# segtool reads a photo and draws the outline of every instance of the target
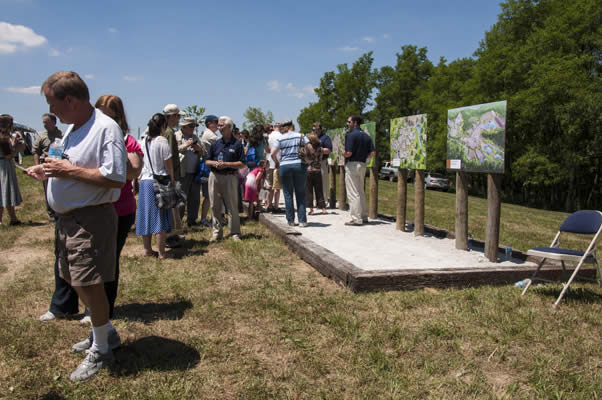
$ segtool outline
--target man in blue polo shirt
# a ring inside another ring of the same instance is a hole
[[[226,207],[226,211],[229,215],[228,223],[231,236],[234,241],[240,241],[240,223],[238,209],[238,169],[244,167],[245,155],[243,147],[240,141],[236,140],[232,134],[234,123],[230,117],[224,116],[219,118],[217,126],[223,136],[212,143],[206,158],[206,164],[211,170],[209,181],[209,194],[213,218],[213,231],[211,243],[223,238],[223,222],[220,217],[222,210],[222,201]]]
[[[364,189],[364,181],[366,169],[366,162],[368,158],[375,156],[375,149],[371,137],[366,133],[360,130],[362,119],[360,115],[352,114],[347,119],[347,123],[348,135],[345,142],[345,150],[343,154],[346,159],[345,170],[345,185],[350,205],[351,220],[345,223],[345,225],[361,225],[368,221],[368,212]]]

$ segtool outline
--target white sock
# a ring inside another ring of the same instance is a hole
[[[108,338],[109,331],[113,328],[109,320],[107,324],[100,326],[92,326],[93,334],[93,343],[91,349],[97,349],[101,353],[106,353],[109,351]]]

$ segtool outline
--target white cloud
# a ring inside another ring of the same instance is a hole
[[[373,36],[366,36],[362,38],[362,41],[365,41],[370,43],[375,41],[377,39]]]
[[[281,88],[281,85],[279,81],[277,80],[271,80],[267,82],[268,89],[271,91],[280,92]]]
[[[62,53],[58,50],[54,48],[50,48],[48,55],[52,57],[57,57],[62,55]]]
[[[345,46],[337,49],[340,51],[345,52],[355,52],[361,50],[359,47]]]
[[[47,43],[47,39],[44,37],[35,33],[32,29],[22,25],[15,25],[5,22],[0,22],[0,54],[8,54],[13,53],[21,47],[36,47]]]
[[[383,34],[383,39],[390,39],[391,37],[392,36],[388,33],[384,33],[386,34]]]
[[[109,33],[114,33],[112,34],[119,33],[118,29],[114,27],[109,27],[108,30]]]
[[[84,77],[87,79],[95,79],[95,76],[92,74],[86,74]]]
[[[124,75],[122,79],[126,81],[134,82],[135,81],[140,81],[144,79],[142,76],[130,75]]]
[[[28,87],[9,87],[5,89],[7,92],[23,94],[39,94],[40,92],[40,86],[32,86]]]
[[[300,88],[291,82],[284,84],[276,80],[272,80],[267,82],[268,90],[276,92],[280,92],[283,90],[289,96],[299,98],[303,98],[309,95],[313,95],[315,87],[310,85],[307,85]]]
[[[306,96],[314,94],[314,91],[315,87],[310,85],[307,85],[301,88],[299,88],[292,83],[290,82],[286,84],[285,88],[289,96],[292,96],[300,99],[305,97]]]

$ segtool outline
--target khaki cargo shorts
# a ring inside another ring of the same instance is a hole
[[[55,227],[55,238],[59,267],[59,275],[73,286],[87,286],[114,281],[115,277],[117,218],[113,205],[108,203],[102,205],[85,207],[73,210],[65,214],[60,214]]]
[[[281,182],[280,181],[278,169],[276,169],[274,170],[273,179],[273,187],[272,185],[273,190],[281,190],[282,188]]]

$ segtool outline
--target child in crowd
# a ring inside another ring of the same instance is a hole
[[[261,208],[258,195],[262,184],[265,173],[265,169],[268,161],[264,159],[259,162],[258,167],[249,172],[246,177],[245,186],[245,193],[244,200],[248,202],[248,215],[254,218],[255,214],[255,205],[256,203],[258,212]]]

